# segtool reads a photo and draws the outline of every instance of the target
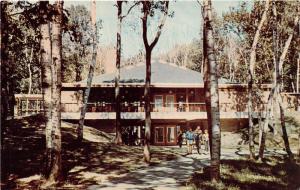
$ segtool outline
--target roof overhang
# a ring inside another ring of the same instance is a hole
[[[156,88],[204,88],[204,84],[186,83],[155,83],[150,85],[150,86]],[[83,83],[63,83],[62,86],[64,88],[86,88],[87,84]],[[219,88],[247,88],[248,85],[246,84],[218,84]],[[140,83],[120,83],[120,87],[144,87],[144,84]],[[95,84],[92,84],[93,89],[94,88],[101,87],[115,87],[115,84],[113,83],[99,83]],[[260,87],[266,89],[271,88],[272,86],[272,84],[261,84]]]

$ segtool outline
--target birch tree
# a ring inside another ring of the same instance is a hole
[[[120,88],[119,84],[120,78],[120,72],[121,52],[121,39],[122,19],[122,5],[123,1],[117,1],[117,13],[118,17],[117,30],[117,36],[116,55],[116,66],[115,85],[115,104],[116,116],[115,125],[116,135],[115,142],[116,144],[120,144],[122,143],[121,130],[121,114],[120,95]]]
[[[260,36],[260,32],[262,28],[264,23],[267,19],[267,15],[269,7],[269,0],[266,0],[265,4],[265,8],[262,16],[256,31],[255,34],[252,45],[250,55],[250,59],[248,69],[248,108],[249,128],[249,145],[250,155],[250,159],[254,159],[255,158],[254,141],[254,136],[253,117],[253,107],[252,103],[253,99],[252,97],[253,91],[254,75],[254,71],[256,59],[256,50],[258,41]]]
[[[142,14],[143,12],[142,21],[142,32],[143,40],[145,48],[146,56],[145,54],[146,64],[146,77],[144,90],[145,106],[144,104],[145,110],[145,132],[144,155],[144,161],[148,163],[150,162],[151,158],[150,150],[151,124],[151,108],[150,104],[151,96],[150,88],[151,82],[151,56],[153,48],[154,48],[158,41],[160,36],[168,14],[169,1],[160,1],[156,2],[150,1],[141,1],[142,5]],[[157,9],[157,7],[162,11],[163,15],[158,26],[156,35],[155,35],[154,39],[150,44],[149,42],[147,32],[148,34],[148,18],[154,14],[155,9]]]
[[[299,25],[299,16],[296,16],[294,22],[294,29],[289,35],[289,36],[284,45],[284,47],[281,55],[279,61],[276,61],[276,66],[274,72],[274,76],[276,77],[273,82],[273,86],[269,95],[267,109],[267,113],[263,128],[262,133],[260,140],[259,154],[259,158],[262,159],[264,155],[265,143],[265,138],[268,126],[270,115],[272,103],[272,99],[275,99],[278,104],[280,112],[280,120],[282,131],[282,135],[284,142],[286,151],[290,159],[293,160],[293,155],[290,148],[289,143],[288,137],[285,124],[285,118],[284,109],[282,103],[282,98],[280,94],[280,88],[282,80],[282,75],[283,65],[289,48],[293,38],[293,36],[296,30]]]
[[[31,67],[33,56],[33,44],[30,50],[30,55],[28,55],[28,49],[26,46],[25,51],[25,55],[27,56],[25,56],[27,61],[28,75],[29,73],[28,82],[28,90],[27,94],[30,95],[32,90],[32,71]],[[29,104],[29,100],[27,98],[26,105],[26,115],[28,115]],[[27,40],[27,39],[26,37],[25,40],[25,44]]]
[[[42,61],[45,66],[45,81],[48,83],[43,83],[46,89],[44,98],[46,109],[47,107],[46,116],[47,122],[46,129],[47,169],[46,182],[42,186],[44,188],[55,184],[58,179],[60,175],[61,169],[61,112],[60,108],[61,98],[61,78],[62,46],[61,42],[62,30],[63,6],[63,2],[59,0],[55,2],[54,7],[55,13],[53,17],[53,23],[51,29],[51,34],[49,31],[49,22],[42,24],[41,28],[42,36],[42,40],[41,46],[42,50]],[[48,10],[48,2],[40,2],[42,6],[44,3],[45,7],[44,12]],[[50,56],[48,55],[50,50]]]
[[[40,27],[41,35],[41,41],[40,39],[41,47],[41,54],[42,76],[42,89],[44,106],[45,122],[46,149],[46,176],[49,176],[51,166],[52,150],[52,143],[51,139],[52,131],[52,111],[53,107],[52,102],[52,80],[51,75],[52,71],[51,64],[51,60],[52,54],[51,49],[50,26],[50,21],[44,18],[48,17],[47,11],[49,6],[49,1],[40,1],[40,12],[42,19]]]
[[[86,88],[84,93],[83,102],[83,106],[81,107],[80,118],[79,123],[77,129],[77,137],[79,141],[82,141],[83,137],[83,130],[84,120],[86,112],[87,105],[90,92],[92,84],[93,77],[94,73],[94,69],[96,64],[97,50],[97,34],[96,15],[96,2],[97,1],[93,0],[91,6],[91,16],[93,35],[93,47],[92,60],[90,66],[88,75]]]
[[[122,5],[124,1],[117,1],[117,14],[118,18],[117,29],[117,36],[116,55],[116,63],[115,82],[115,105],[116,115],[115,126],[116,134],[115,143],[118,144],[122,144],[121,131],[121,110],[120,91],[120,87],[119,83],[120,79],[120,73],[121,53],[121,40],[122,26],[122,22],[125,17],[130,13],[134,6],[136,6],[139,2],[134,3],[128,10],[127,14],[126,15],[122,15]]]
[[[204,51],[205,75],[204,79],[206,84],[205,87],[206,101],[206,105],[208,122],[208,126],[210,138],[211,155],[210,174],[211,178],[215,180],[220,180],[220,154],[221,144],[220,123],[219,100],[218,86],[217,65],[216,57],[214,48],[215,42],[213,34],[212,17],[212,9],[211,0],[205,0],[203,9],[204,13],[203,42]]]

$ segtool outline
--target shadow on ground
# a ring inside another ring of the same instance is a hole
[[[108,142],[92,142],[85,140],[81,143],[76,142],[75,127],[62,127],[62,172],[61,181],[56,188],[84,189],[92,185],[98,185],[107,179],[121,175],[145,166],[142,160],[142,147],[115,146]],[[45,140],[43,120],[43,116],[33,116],[28,118],[10,120],[3,124],[3,141],[1,149],[1,169],[2,173],[1,178],[1,189],[38,189],[43,179],[42,174],[43,174],[45,159],[44,161]],[[170,148],[152,148],[153,165],[158,164],[164,160],[172,160],[177,158],[178,152]]]
[[[128,190],[139,189],[176,189],[186,187],[186,181],[198,168],[202,168],[208,164],[208,159],[197,159],[190,157],[180,157],[180,158],[159,164],[159,167],[152,166],[145,168],[120,176],[112,178],[102,184],[90,186],[88,189],[90,190],[103,189],[103,190],[110,189],[124,189]]]
[[[262,162],[258,162],[246,160],[221,160],[221,182],[217,183],[212,183],[209,178],[207,173],[201,172],[196,172],[191,179],[190,184],[196,189],[207,189],[211,190],[224,189],[230,189],[253,190],[285,190],[297,190],[300,186],[300,167],[298,164],[292,163],[286,159],[283,159],[283,157],[274,156],[271,158],[267,158]]]

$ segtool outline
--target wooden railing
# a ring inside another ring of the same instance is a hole
[[[151,112],[206,112],[206,108],[205,103],[201,103],[197,102],[199,103],[179,103],[163,104],[159,104],[151,103]],[[100,102],[96,103],[88,103],[87,106],[87,112],[115,112],[115,104],[113,103],[103,102]],[[144,112],[144,103],[142,102],[125,102],[121,103],[121,112]],[[220,111],[223,112],[242,112],[247,111],[247,104],[222,103],[220,105]],[[62,112],[79,112],[80,110],[80,105],[79,105],[75,103],[62,103]]]

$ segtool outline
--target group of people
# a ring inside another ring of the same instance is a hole
[[[179,146],[181,148],[184,141],[186,140],[187,148],[187,154],[192,154],[193,146],[194,145],[196,146],[198,154],[201,154],[202,152],[202,144],[204,147],[204,151],[207,153],[209,150],[209,138],[207,129],[205,129],[203,133],[199,125],[198,127],[193,131],[191,127],[189,127],[188,131],[182,131],[180,130],[178,135],[177,138],[177,143]]]

